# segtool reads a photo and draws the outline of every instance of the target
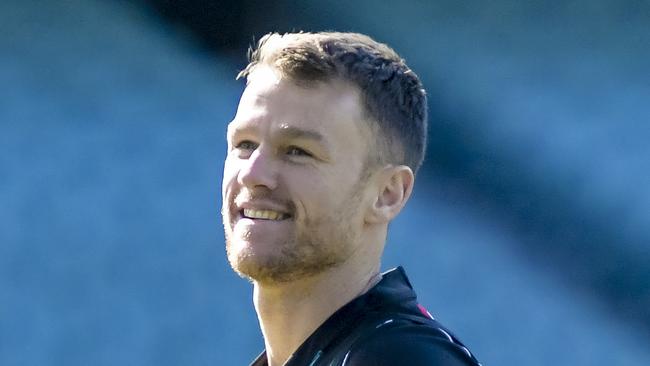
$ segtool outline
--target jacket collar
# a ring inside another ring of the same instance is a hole
[[[323,349],[343,333],[346,328],[354,324],[368,312],[373,311],[405,311],[405,309],[418,309],[412,305],[416,305],[416,296],[411,284],[403,268],[399,266],[383,273],[380,281],[367,292],[354,299],[336,311],[320,326],[316,329],[294,353],[285,364],[286,366],[308,365],[321,355]],[[268,366],[266,352],[264,350],[249,366]]]

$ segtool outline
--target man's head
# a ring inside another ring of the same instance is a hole
[[[396,52],[386,45],[377,42],[365,35],[354,33],[323,32],[317,33],[268,34],[259,41],[258,48],[251,51],[249,64],[237,77],[248,77],[256,67],[264,65],[273,67],[284,77],[301,86],[308,88],[315,83],[336,80],[344,80],[359,89],[365,118],[374,134],[374,141],[369,152],[369,163],[376,165],[392,164],[409,166],[415,174],[423,162],[426,145],[427,115],[427,103],[425,91],[418,77],[405,63]]]
[[[236,272],[262,283],[283,283],[321,273],[351,260],[378,261],[382,251],[388,222],[399,212],[410,195],[415,172],[421,163],[424,150],[426,125],[426,99],[419,80],[392,50],[362,35],[336,33],[275,35],[265,36],[251,56],[251,64],[239,75],[247,77],[247,86],[242,96],[237,113],[228,130],[229,150],[224,169],[223,194],[223,215],[229,261]]]

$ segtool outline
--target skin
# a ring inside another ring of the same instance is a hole
[[[335,311],[376,284],[380,278],[379,268],[388,224],[400,211],[408,199],[412,190],[414,178],[410,167],[390,165],[365,169],[368,153],[373,146],[373,136],[364,117],[359,90],[342,80],[301,87],[282,77],[273,68],[261,65],[249,77],[235,117],[228,127],[228,155],[224,164],[223,197],[222,210],[228,258],[234,270],[254,284],[254,303],[264,337],[269,366],[282,365],[307,337]],[[272,212],[276,219],[255,218],[250,210]]]

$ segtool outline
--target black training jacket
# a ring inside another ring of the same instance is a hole
[[[467,348],[445,328],[441,325],[417,302],[416,295],[402,267],[398,267],[383,274],[382,280],[369,291],[342,307],[323,323],[297,350],[284,365],[286,366],[471,366],[480,365]],[[266,352],[263,352],[250,366],[267,366]]]

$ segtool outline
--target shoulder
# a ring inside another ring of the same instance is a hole
[[[479,365],[476,361],[462,345],[454,342],[450,334],[444,329],[420,324],[404,323],[377,330],[367,337],[359,339],[347,353],[344,366],[394,366],[399,365],[422,366],[474,366]]]

